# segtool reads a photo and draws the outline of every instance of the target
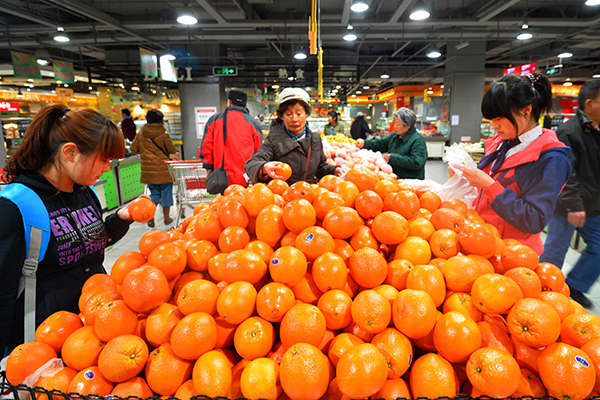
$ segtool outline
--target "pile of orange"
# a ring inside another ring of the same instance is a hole
[[[81,315],[61,311],[48,318],[36,331],[36,340],[15,348],[7,362],[7,380],[16,385],[53,357],[61,357],[66,366],[44,376],[34,385],[83,395],[170,396],[185,399],[196,396],[260,399],[337,399],[454,397],[460,392],[475,397],[483,395],[495,398],[547,395],[577,400],[600,393],[600,319],[569,299],[569,291],[560,268],[541,262],[530,248],[510,239],[500,240],[498,231],[458,199],[443,201],[433,192],[417,192],[401,181],[380,180],[372,171],[354,169],[345,179],[327,175],[316,185],[278,181],[248,187],[230,186],[224,195],[199,205],[181,226],[168,232],[152,231],[143,236],[137,249],[119,257],[109,275],[93,275],[83,288],[79,303]]]

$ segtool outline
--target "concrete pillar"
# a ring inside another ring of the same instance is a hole
[[[448,42],[446,49],[446,63],[444,81],[444,95],[450,97],[450,117],[451,129],[450,144],[461,141],[462,137],[470,137],[472,142],[478,142],[480,137],[481,113],[481,102],[484,94],[485,80],[485,63],[486,41],[471,41],[467,47],[455,49],[460,42]]]
[[[189,160],[198,159],[198,149],[201,144],[201,140],[198,136],[196,125],[195,107],[216,107],[217,113],[226,109],[226,95],[224,86],[220,84],[192,83],[179,82],[179,91],[181,104],[182,135],[184,159]]]

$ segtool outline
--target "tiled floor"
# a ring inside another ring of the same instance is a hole
[[[127,251],[138,250],[138,244],[139,240],[143,235],[151,230],[146,224],[134,223],[130,226],[129,232],[116,244],[107,250],[104,265],[108,272],[116,259]],[[440,160],[427,160],[425,171],[425,178],[433,180],[440,183],[445,183],[448,179],[447,165]],[[593,303],[593,307],[587,310],[590,312],[600,316],[600,285],[597,281],[590,290],[588,296]],[[569,249],[563,269],[566,275],[578,259],[580,253],[572,249]],[[168,226],[164,226],[162,211],[159,206],[155,217],[156,225],[155,229],[166,231],[175,224],[173,223]],[[175,207],[171,207],[171,217],[175,219]],[[186,211],[188,216],[192,211],[189,207]],[[543,240],[546,238],[543,233]]]

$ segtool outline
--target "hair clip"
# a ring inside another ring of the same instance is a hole
[[[65,118],[67,112],[71,110],[67,108],[68,109],[65,109],[61,118]]]
[[[534,75],[534,74],[531,73],[527,75],[527,77],[530,81],[531,82],[531,86],[535,86],[534,85],[539,79],[539,77]]]

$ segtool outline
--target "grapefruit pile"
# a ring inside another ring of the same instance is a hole
[[[500,240],[498,232],[458,199],[443,201],[433,192],[416,192],[401,181],[381,180],[370,170],[353,169],[344,179],[326,175],[316,186],[301,181],[290,186],[277,180],[249,187],[230,186],[223,195],[199,206],[179,227],[168,232],[151,231],[141,238],[138,250],[125,253],[114,263],[110,275],[93,275],[85,284],[79,301],[80,315],[62,311],[52,315],[37,329],[36,340],[14,348],[6,365],[7,379],[16,385],[52,358],[60,356],[66,367],[44,374],[34,386],[84,394],[149,397],[155,395],[188,399],[194,395],[256,399],[339,399],[453,397],[460,392],[475,397],[484,395],[496,398],[548,395],[575,400],[597,395],[600,390],[600,319],[569,299],[569,289],[559,268],[539,261],[533,250],[513,240]]]

